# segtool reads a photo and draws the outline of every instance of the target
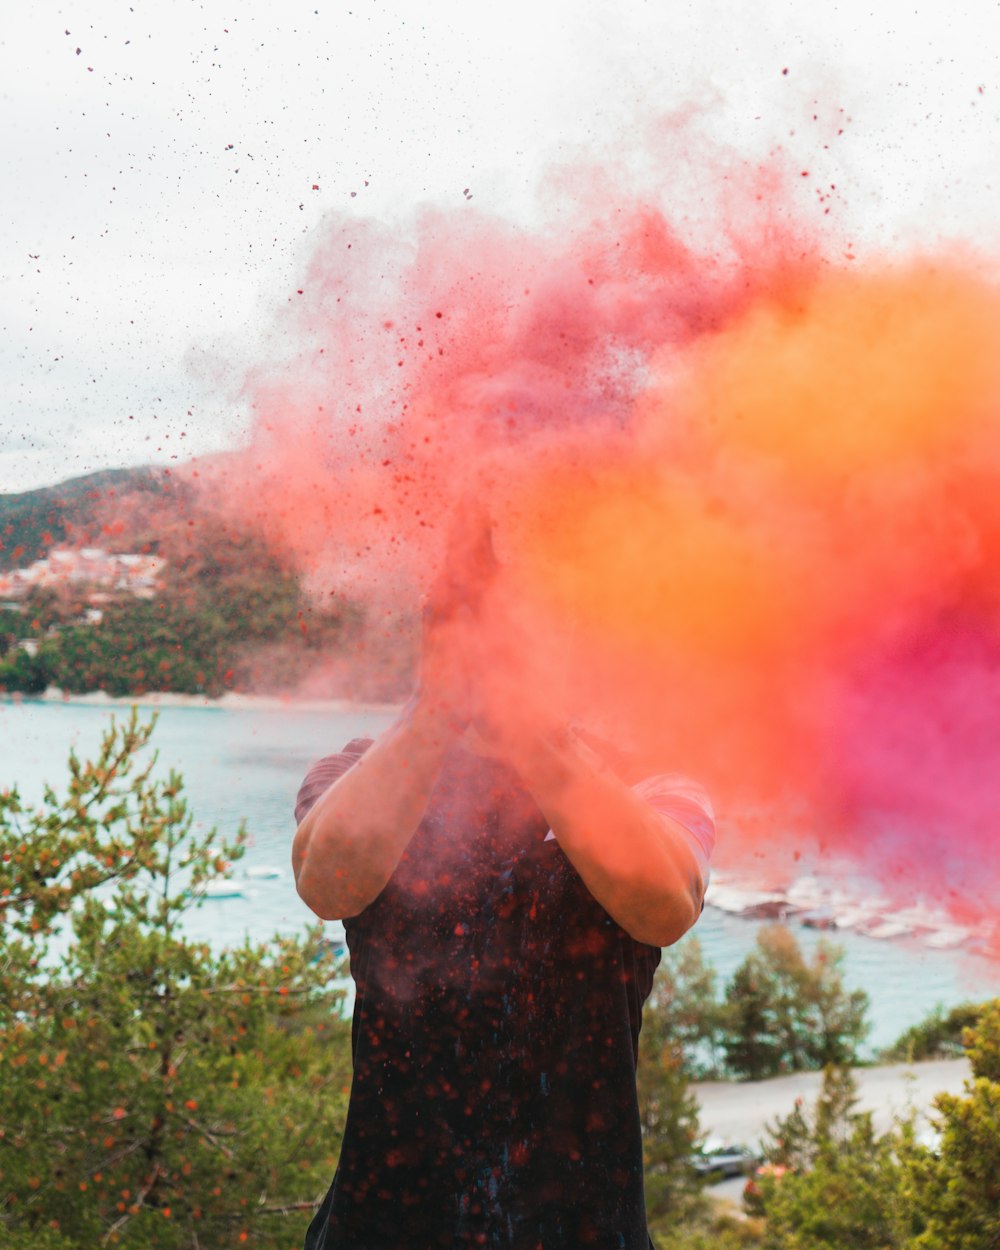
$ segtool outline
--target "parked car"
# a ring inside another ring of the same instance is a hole
[[[759,1153],[744,1145],[718,1142],[709,1139],[698,1152],[690,1156],[688,1161],[693,1170],[702,1176],[713,1180],[752,1174],[762,1161],[762,1157]]]

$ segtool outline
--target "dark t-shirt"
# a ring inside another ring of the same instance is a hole
[[[344,924],[357,991],[353,1022],[354,1078],[339,1165],[332,1184],[306,1235],[305,1250],[586,1250],[648,1250],[635,1070],[642,1005],[650,990],[661,950],[633,940],[597,903],[551,834],[544,816],[507,766],[456,748],[446,761],[423,820],[380,896]],[[298,820],[371,743],[361,740],[315,766],[303,785],[296,811]]]

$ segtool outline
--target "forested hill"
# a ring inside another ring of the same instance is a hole
[[[202,497],[189,476],[154,467],[102,471],[51,487],[0,498],[0,615],[0,692],[38,693],[53,685],[70,694],[103,690],[118,697],[158,690],[216,696],[227,690],[285,693],[303,690],[336,697],[393,700],[409,687],[412,656],[407,634],[383,629],[373,638],[362,638],[364,608],[329,587],[321,602],[306,592],[292,558],[266,535],[228,514],[213,497]]]
[[[147,494],[158,495],[177,490],[161,468],[145,467],[104,470],[71,479],[56,485],[14,494],[0,494],[0,573],[27,565],[45,556],[52,546],[90,539],[108,510],[109,503],[117,497]]]

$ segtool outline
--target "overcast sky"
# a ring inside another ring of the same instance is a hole
[[[1000,238],[1000,8],[995,2],[843,3],[598,0],[364,0],[204,1],[32,0],[8,5],[0,33],[0,146],[5,182],[0,213],[0,492],[28,489],[98,468],[170,459],[235,444],[246,429],[239,380],[306,266],[311,242],[330,210],[392,216],[426,201],[524,216],[546,163],[610,145],[639,119],[693,102],[710,114],[717,132],[754,156],[800,129],[812,99],[851,116],[849,137],[830,160],[861,233],[874,244],[963,235],[995,249]]]

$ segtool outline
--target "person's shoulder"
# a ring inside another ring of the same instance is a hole
[[[341,751],[321,758],[310,767],[298,791],[295,806],[295,819],[298,824],[331,784],[351,768],[364,754],[372,744],[372,738],[356,738],[349,741]]]

